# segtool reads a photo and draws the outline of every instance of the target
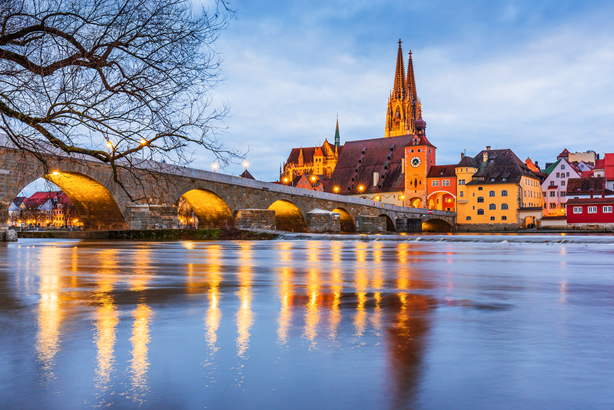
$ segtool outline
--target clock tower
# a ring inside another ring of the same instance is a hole
[[[404,168],[405,172],[405,178],[404,205],[419,208],[427,208],[427,177],[431,166],[435,165],[436,157],[436,147],[429,142],[425,135],[426,122],[420,118],[416,123],[417,132],[412,138],[410,143],[405,147],[404,158],[405,164]]]

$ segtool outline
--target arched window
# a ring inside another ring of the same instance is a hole
[[[508,196],[508,194],[507,190],[502,190],[501,195],[502,196]]]
[[[478,209],[477,212],[478,215],[484,215],[484,210],[482,209]]]
[[[469,217],[468,215],[466,218],[467,221],[470,221],[471,219],[470,215]]]
[[[493,217],[492,215],[490,218],[491,221],[494,221],[495,219],[494,215]]]
[[[493,190],[489,191],[489,197],[495,197],[495,192],[496,191]]]
[[[489,204],[489,210],[496,210],[496,204]]]
[[[508,205],[507,203],[503,203],[502,205],[501,203],[501,210],[508,210]]]
[[[484,198],[482,197],[478,197],[477,200],[478,203],[484,203]]]
[[[507,216],[502,216],[501,220],[502,219],[503,220],[507,220]]]

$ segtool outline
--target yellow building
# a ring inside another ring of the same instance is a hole
[[[315,175],[330,178],[337,164],[339,156],[344,147],[340,145],[339,125],[337,120],[335,136],[335,144],[331,145],[326,138],[322,146],[293,148],[288,158],[280,171],[280,182],[286,183],[295,179],[295,177],[307,174]]]
[[[481,229],[514,229],[530,227],[542,218],[543,200],[540,178],[532,171],[509,149],[493,150],[488,147],[474,158],[464,156],[455,169],[458,184],[457,221],[460,230]]]

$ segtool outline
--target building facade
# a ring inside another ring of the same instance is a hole
[[[544,171],[547,176],[545,180],[541,183],[542,193],[544,200],[544,216],[553,217],[562,216],[566,215],[567,187],[569,179],[574,178],[581,178],[582,172],[575,165],[568,162],[565,158],[562,158],[550,166]]]
[[[457,189],[456,165],[431,166],[428,176],[427,187],[428,208],[433,209],[451,211],[456,211]]]
[[[483,229],[490,229],[495,224],[500,228],[516,229],[520,227],[531,227],[541,218],[543,206],[540,178],[532,171],[509,149],[492,150],[488,147],[473,158],[464,156],[456,167],[458,199],[457,214],[457,223],[462,231],[463,226],[478,225]]]

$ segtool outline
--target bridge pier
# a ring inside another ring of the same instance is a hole
[[[422,233],[422,220],[418,218],[397,218],[395,222],[396,222],[396,226],[397,232],[410,233]]]
[[[382,216],[356,216],[356,233],[387,233],[387,222],[386,217]]]
[[[316,209],[307,213],[307,227],[310,233],[341,233],[341,217],[339,213],[321,210],[322,209]]]
[[[235,211],[235,225],[238,229],[251,230],[255,229],[260,230],[276,230],[276,219],[274,210],[262,209],[243,209]]]

